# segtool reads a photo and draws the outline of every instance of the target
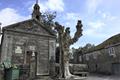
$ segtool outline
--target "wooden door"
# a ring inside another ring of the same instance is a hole
[[[37,57],[37,52],[27,51],[26,60],[26,62],[29,67],[29,76],[31,79],[35,78],[36,74],[36,66],[37,60],[36,55]]]
[[[30,65],[32,56],[32,52],[31,51],[27,51],[26,56],[26,64]]]

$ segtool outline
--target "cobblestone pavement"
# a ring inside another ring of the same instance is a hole
[[[84,80],[120,80],[120,76],[111,76],[99,75],[90,75]]]

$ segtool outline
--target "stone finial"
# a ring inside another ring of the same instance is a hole
[[[36,0],[36,3],[33,8],[32,17],[34,19],[40,20],[41,15],[40,8],[39,3],[38,5],[38,0]]]

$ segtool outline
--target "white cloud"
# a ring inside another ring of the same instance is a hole
[[[61,15],[61,19],[64,21],[63,25],[71,27],[74,25],[74,27],[77,22],[77,20],[80,20],[81,19],[80,14],[76,13],[67,13],[65,14],[62,16]]]
[[[64,25],[67,26],[71,27],[72,29],[73,27],[74,26],[75,26],[77,22],[78,19],[80,19],[80,15],[76,13],[67,13],[63,16],[63,20],[65,20],[65,21]]]
[[[83,31],[84,36],[94,38],[94,39],[106,37],[107,35],[101,32],[100,33],[98,29],[98,33],[97,30],[91,29],[87,29]]]
[[[102,29],[105,24],[106,23],[99,21],[95,21],[97,22],[89,22],[88,25],[89,26],[93,29],[100,29],[98,30]]]
[[[80,16],[80,14],[76,13],[66,13],[62,18],[64,21],[63,25],[65,25],[65,27],[70,27],[71,32],[71,36],[74,36],[75,30],[76,32],[76,27],[75,27],[77,23],[77,20],[81,19]]]
[[[110,12],[106,12],[99,10],[98,13],[99,16],[100,14],[100,18],[101,16],[104,20],[111,21],[118,19],[117,18],[117,16],[113,16]]]
[[[66,25],[70,27],[71,33],[72,37],[73,36],[76,30],[76,28],[75,27],[78,19],[84,19],[82,20],[83,22],[83,37],[74,45],[72,46],[77,47],[78,47],[82,45],[85,45],[85,43],[91,43],[96,45],[99,44],[110,37],[115,34],[118,34],[120,30],[119,25],[120,22],[118,20],[120,19],[118,18],[110,13],[111,12],[107,12],[99,11],[99,13],[96,13],[96,15],[92,17],[90,16],[91,18],[88,17],[87,19],[85,18],[81,18],[80,14],[72,12],[73,13],[66,13],[64,17],[63,15],[63,17],[65,21],[64,20],[65,27]],[[97,16],[99,17],[96,17]],[[78,45],[79,44],[81,45]]]
[[[64,4],[63,0],[46,0],[48,1],[40,2],[39,1],[40,9],[42,12],[43,12],[51,10],[52,11],[63,12],[64,10]],[[31,11],[34,5],[33,3],[32,6],[28,9]]]
[[[94,13],[99,6],[102,2],[102,0],[87,0],[86,4],[88,12],[89,13]]]
[[[104,33],[102,33],[104,29],[104,27],[107,25],[103,22],[98,20],[99,21],[89,22],[88,21],[87,26],[88,28],[83,31],[83,33],[86,37],[87,36],[91,37],[89,36],[93,37],[94,34],[94,38],[97,37],[105,37]]]
[[[59,11],[64,11],[64,5],[63,0],[48,0],[48,2],[46,4],[48,8],[49,9]]]
[[[0,11],[0,21],[2,24],[2,26],[4,26],[15,23],[21,21],[22,21],[29,18],[29,16],[23,16],[18,13],[15,9],[10,8],[6,8],[1,10]]]
[[[86,29],[83,30],[83,34],[87,40],[87,41],[96,45],[96,44],[100,44],[101,43],[112,36],[116,34],[120,33],[120,28],[119,27],[120,23],[119,16],[118,17],[111,14],[110,12],[98,11],[98,15],[96,12],[95,19],[94,20],[88,19],[87,18],[86,25],[87,25]],[[96,16],[100,16],[98,17],[96,19]]]
[[[80,18],[80,15],[76,13],[67,13],[65,17],[67,20],[76,20]]]
[[[86,30],[85,28],[84,34],[87,36],[93,36],[94,35],[96,37],[103,37],[101,36],[106,37],[111,35],[109,34],[112,34],[114,32],[119,32],[117,31],[120,30],[119,28],[118,30],[118,24],[119,23],[118,21],[119,19],[115,16],[114,16],[109,12],[104,12],[99,10],[97,14],[96,15],[100,17],[98,17],[93,21],[88,20],[90,19],[86,20],[89,22],[86,22],[88,28]],[[115,28],[116,26],[116,30]],[[114,27],[114,31],[113,29]]]

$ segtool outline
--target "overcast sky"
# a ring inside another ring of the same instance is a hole
[[[110,37],[116,34],[120,33],[120,0],[39,0],[39,3],[41,8],[41,12],[44,12],[48,10],[57,12],[57,16],[56,21],[57,21],[61,24],[67,27],[70,27],[71,31],[71,35],[73,36],[76,30],[75,25],[76,27],[77,21],[78,19],[82,20],[83,26],[83,35],[79,40],[78,42],[74,44],[74,47],[84,46],[85,44],[89,43],[97,45],[101,43]],[[35,3],[35,0],[0,0],[0,22],[2,23],[2,27],[6,25],[12,24],[18,22],[31,18],[32,8]]]

